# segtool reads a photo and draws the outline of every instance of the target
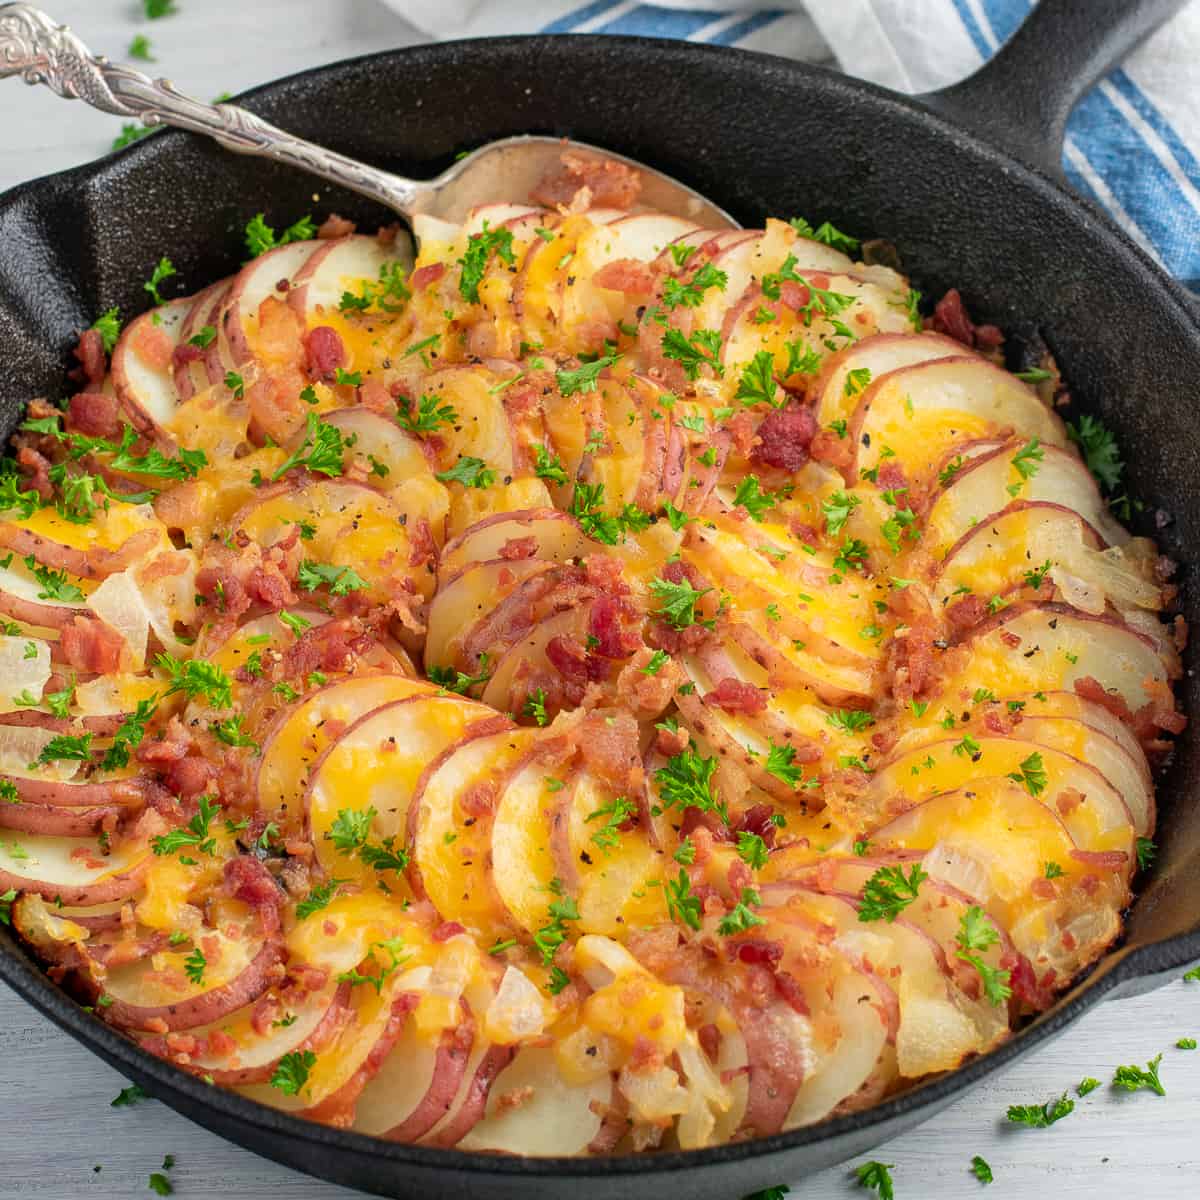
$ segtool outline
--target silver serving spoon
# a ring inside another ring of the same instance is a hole
[[[618,161],[636,169],[643,179],[639,206],[690,219],[705,228],[737,228],[737,222],[703,196],[666,175],[620,155],[578,142],[539,136],[519,136],[491,142],[470,153],[432,180],[411,180],[372,167],[291,135],[232,103],[206,104],[179,93],[166,79],[155,80],[132,67],[93,54],[66,26],[56,24],[44,12],[25,3],[0,4],[0,78],[20,74],[28,84],[43,83],[66,99],[80,99],[102,111],[143,121],[146,126],[167,124],[210,136],[233,152],[267,157],[311,173],[385,204],[410,222],[419,214],[460,222],[475,205],[500,201],[522,202],[568,150]]]

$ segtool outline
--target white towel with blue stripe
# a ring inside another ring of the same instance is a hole
[[[1035,0],[778,0],[773,6],[728,0],[662,0],[655,5],[611,0],[385,0],[433,38],[458,38],[534,32],[634,34],[739,46],[839,67],[850,74],[908,93],[930,90],[964,78],[995,52],[1028,13]],[[1085,97],[1069,121],[1063,166],[1072,186],[1105,209],[1157,261],[1189,287],[1200,288],[1200,6],[1188,6]]]

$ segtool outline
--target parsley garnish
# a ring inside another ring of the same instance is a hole
[[[1136,857],[1139,869],[1145,870],[1152,864],[1156,851],[1155,843],[1150,838],[1138,837],[1135,844]]]
[[[714,791],[712,782],[717,766],[717,758],[701,758],[690,746],[679,754],[669,758],[664,766],[655,771],[655,777],[664,809],[696,807],[702,811],[715,811],[727,825],[728,813],[723,802],[719,801]]]
[[[533,940],[541,955],[543,966],[549,966],[558,947],[565,941],[567,936],[566,921],[577,921],[581,918],[575,901],[572,897],[563,895],[563,886],[560,880],[556,878],[550,882],[550,889],[556,898],[548,904],[548,921],[533,935]]]
[[[793,765],[796,753],[795,746],[778,746],[772,740],[764,767],[765,771],[791,786],[795,787],[802,781],[802,768],[797,766]]]
[[[111,353],[120,335],[121,325],[118,307],[112,307],[104,312],[93,324],[91,328],[99,333],[106,353]]]
[[[910,904],[918,898],[918,888],[929,877],[919,864],[914,864],[906,877],[902,866],[880,867],[866,882],[858,915],[859,921],[887,920],[890,924]]]
[[[745,508],[755,522],[763,522],[765,513],[777,504],[777,498],[771,494],[762,492],[756,475],[751,474],[745,476],[740,480],[734,496],[734,504]]]
[[[135,710],[124,718],[102,760],[100,769],[108,771],[119,769],[128,765],[130,750],[136,748],[144,738],[147,724],[154,716],[157,706],[157,695],[137,702]],[[47,698],[53,712],[55,695],[51,694]],[[55,715],[66,716],[66,712],[60,713]]]
[[[652,615],[663,617],[674,629],[683,629],[697,623],[695,608],[696,602],[713,588],[695,589],[686,578],[677,584],[660,578],[655,578],[648,583],[651,593],[662,602],[662,607],[653,611]]]
[[[133,1106],[141,1100],[149,1098],[148,1093],[139,1085],[133,1084],[128,1087],[121,1089],[118,1094],[110,1103],[110,1107],[124,1107]]]
[[[748,831],[742,830],[737,833],[737,852],[740,858],[754,870],[759,870],[766,866],[768,859],[768,853],[765,841],[761,836]]]
[[[690,281],[684,283],[673,277],[668,277],[664,282],[662,308],[669,311],[681,306],[692,308],[698,307],[703,299],[704,292],[714,287],[721,291],[725,290],[728,278],[725,272],[715,268],[711,262],[706,262],[695,272]]]
[[[670,660],[670,656],[663,650],[655,650],[650,659],[645,666],[640,669],[641,673],[652,676],[657,675],[663,666]]]
[[[560,485],[567,483],[568,477],[560,459],[549,452],[545,446],[540,444],[535,447],[535,472],[538,477]]]
[[[456,464],[448,470],[436,473],[435,478],[443,482],[456,482],[467,488],[486,489],[494,485],[496,474],[494,470],[487,467],[483,460],[473,456],[460,456]]]
[[[1128,1091],[1147,1089],[1163,1097],[1166,1093],[1160,1079],[1158,1072],[1162,1057],[1161,1053],[1148,1063],[1145,1070],[1134,1066],[1119,1066],[1114,1073],[1112,1083],[1115,1088]]]
[[[585,819],[588,823],[600,817],[607,817],[605,824],[591,834],[591,840],[606,852],[616,847],[619,842],[620,828],[634,816],[637,810],[637,805],[626,797],[620,796],[589,814]]]
[[[720,936],[732,936],[756,926],[765,924],[765,921],[751,910],[750,905],[761,903],[761,899],[757,892],[750,888],[743,888],[740,900],[728,914],[719,921],[717,931]]]
[[[544,727],[547,723],[548,719],[545,707],[545,691],[541,687],[528,695],[522,710],[523,715],[533,718],[539,727]]]
[[[207,961],[205,954],[197,947],[185,958],[184,969],[185,973],[190,981],[197,985],[202,985]]]
[[[459,694],[466,694],[467,690],[474,685],[486,683],[491,677],[491,673],[487,670],[488,662],[488,654],[480,655],[478,674],[470,676],[451,668],[445,668],[435,665],[430,666],[427,670],[429,680],[445,690]]]
[[[272,249],[292,242],[312,239],[316,232],[314,224],[310,216],[303,217],[283,231],[277,240],[274,229],[265,222],[263,213],[257,213],[247,224],[244,231],[244,240],[248,254],[253,259]]]
[[[339,428],[322,420],[317,413],[311,411],[306,414],[306,435],[302,444],[271,476],[273,482],[279,480],[290,470],[296,467],[305,467],[310,471],[333,477],[343,474],[344,443]]]
[[[605,487],[604,483],[592,484],[577,483],[574,490],[570,512],[578,521],[583,532],[594,539],[608,545],[615,545],[622,539],[622,524],[620,519],[604,512],[603,508]]]
[[[865,710],[850,710],[834,710],[826,713],[827,723],[840,730],[847,733],[853,733],[861,731],[875,724],[875,717]]]
[[[61,601],[68,603],[84,601],[84,594],[77,586],[67,581],[67,574],[65,570],[55,571],[41,564],[30,554],[22,560],[42,590],[37,593],[37,598]]]
[[[295,911],[297,919],[303,920],[328,906],[335,894],[337,889],[345,880],[334,878],[325,883],[312,888],[305,899],[297,903]]]
[[[170,684],[166,693],[167,696],[181,692],[189,699],[201,698],[212,708],[228,708],[232,702],[232,680],[218,664],[196,659],[183,661],[162,652],[155,658],[155,665],[169,676]]]
[[[689,380],[696,380],[702,365],[708,365],[719,376],[724,376],[724,367],[719,361],[721,338],[719,331],[706,329],[698,330],[689,337],[677,329],[672,328],[667,330],[662,339],[662,352],[665,357],[679,362]]]
[[[701,926],[701,916],[702,908],[700,899],[691,892],[690,878],[682,867],[676,880],[666,880],[664,887],[667,901],[668,913],[672,919],[679,921],[698,931]]]
[[[749,406],[758,403],[764,403],[775,407],[778,390],[774,374],[774,359],[770,351],[763,350],[756,353],[750,363],[743,369],[734,397]]]
[[[186,827],[172,830],[166,834],[155,837],[152,841],[152,850],[157,857],[172,854],[186,846],[196,846],[202,853],[211,854],[215,852],[215,839],[210,836],[210,827],[212,820],[221,810],[221,806],[213,801],[210,797],[203,795],[198,799],[198,811],[189,821]]]
[[[305,560],[299,566],[297,579],[301,587],[311,592],[324,585],[328,585],[331,595],[338,596],[345,595],[353,591],[365,589],[368,585],[350,566],[337,567],[331,564],[322,564]]]
[[[177,271],[168,257],[163,256],[154,268],[151,279],[143,284],[143,289],[149,293],[157,306],[165,303],[159,291],[159,286],[169,278],[176,275]]]
[[[316,1063],[316,1056],[311,1050],[289,1052],[282,1056],[275,1068],[270,1080],[270,1085],[287,1095],[297,1095],[306,1084],[311,1070]]]
[[[396,418],[399,425],[410,432],[418,434],[435,432],[442,425],[453,426],[458,419],[458,415],[452,404],[439,405],[438,397],[423,393],[418,400],[415,415],[410,402],[406,402],[405,410],[398,413]]]
[[[981,1183],[988,1184],[993,1182],[993,1173],[988,1163],[981,1156],[975,1155],[971,1161],[971,1169],[975,1176]]]
[[[881,1200],[894,1200],[894,1190],[890,1170],[894,1165],[872,1160],[855,1168],[855,1173],[859,1186],[865,1189],[876,1189]]]
[[[462,258],[456,261],[462,266],[459,288],[462,297],[470,303],[479,303],[479,287],[492,254],[496,253],[507,266],[515,266],[515,256],[512,249],[513,237],[511,231],[504,229],[489,230],[487,221],[483,221],[482,232],[469,236],[467,248]]]
[[[1043,761],[1039,752],[1034,752],[1019,764],[1019,772],[1009,773],[1008,778],[1016,782],[1023,784],[1031,796],[1038,797],[1047,785],[1048,777],[1043,765]]]
[[[1067,422],[1067,431],[1070,438],[1080,446],[1088,468],[1107,490],[1115,490],[1119,485],[1124,464],[1119,457],[1119,451],[1115,437],[1100,420],[1084,413],[1078,423]]]
[[[956,957],[974,966],[980,976],[985,994],[992,1004],[1000,1006],[1012,995],[1009,985],[1010,973],[1006,970],[990,967],[977,952],[986,949],[999,941],[999,934],[992,922],[979,906],[973,905],[960,917],[960,928],[956,935]]]
[[[568,397],[577,393],[596,392],[601,371],[614,365],[621,356],[617,354],[610,354],[583,364],[575,370],[561,370],[556,373],[557,384],[562,395]]]
[[[1047,1128],[1074,1111],[1075,1104],[1065,1093],[1057,1100],[1049,1101],[1043,1105],[1013,1105],[1007,1109],[1007,1119],[1011,1122],[1025,1125],[1032,1128]]]

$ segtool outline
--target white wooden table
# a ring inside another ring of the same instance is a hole
[[[1136,1196],[1141,1200],[1193,1200],[1200,1163],[1200,1052],[1175,1049],[1177,1038],[1200,1035],[1200,984],[1177,983],[1145,997],[1103,1005],[1053,1045],[978,1090],[914,1133],[873,1153],[893,1165],[897,1200],[1014,1200],[1037,1195],[1067,1200]],[[168,1153],[177,1159],[170,1176],[180,1200],[337,1200],[354,1194],[292,1172],[226,1143],[153,1101],[115,1110],[109,1105],[125,1081],[0,985],[0,1196],[42,1196],[56,1200],[119,1200],[150,1195],[146,1182]],[[235,92],[265,80],[339,58],[421,40],[418,33],[376,0],[178,0],[179,14],[155,22],[139,22],[137,0],[44,0],[56,17],[73,25],[93,48],[121,58],[134,33],[147,33],[159,63],[153,68],[200,97]],[[119,121],[12,81],[0,84],[0,188],[87,160],[104,151],[120,128]],[[1106,1085],[1078,1103],[1075,1113],[1046,1131],[1013,1127],[1004,1118],[1009,1103],[1044,1103],[1092,1074]],[[1167,1095],[1114,1093],[1107,1083],[1118,1063],[1144,1064],[1161,1050]],[[801,1200],[865,1195],[841,1167],[792,1185]],[[990,1162],[996,1181],[985,1191],[968,1169],[976,1153]]]

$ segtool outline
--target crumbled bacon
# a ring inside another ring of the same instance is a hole
[[[98,330],[90,328],[80,334],[73,354],[80,366],[71,372],[71,377],[92,384],[101,384],[106,372],[107,360],[102,336]]]
[[[119,418],[119,403],[115,397],[104,393],[85,391],[74,395],[69,402],[66,422],[68,427],[85,435],[112,438],[117,437],[121,431],[121,422]]]
[[[356,223],[335,213],[330,213],[318,228],[316,232],[317,240],[332,240],[353,235],[356,231]]]
[[[759,425],[756,432],[759,443],[751,452],[751,461],[793,472],[798,470],[809,461],[811,446],[817,433],[817,422],[810,408],[792,404],[768,414]]]
[[[984,602],[979,596],[973,594],[962,597],[948,606],[945,611],[946,618],[953,630],[960,634],[972,629],[983,621],[987,614],[987,609]]]
[[[767,704],[766,694],[751,683],[731,677],[727,677],[720,680],[714,689],[704,695],[703,702],[707,705],[720,708],[727,713],[753,716],[766,710]]]
[[[62,653],[68,664],[78,670],[99,674],[116,672],[120,667],[125,642],[122,636],[99,619],[80,615],[61,628],[60,645]]]
[[[998,348],[1004,340],[1002,332],[995,325],[977,325],[971,320],[958,289],[952,288],[937,302],[931,324],[933,329],[960,342],[967,347],[993,351]]]
[[[561,155],[559,164],[551,168],[530,194],[531,202],[552,208],[558,205],[570,205],[583,189],[587,190],[590,205],[602,208],[627,209],[635,203],[641,190],[641,177],[635,169],[618,161],[566,151]]]
[[[226,862],[224,869],[225,884],[234,898],[248,905],[258,915],[263,933],[269,936],[279,929],[279,907],[282,897],[279,887],[270,873],[259,859],[250,855],[241,855]]]
[[[413,272],[410,281],[410,289],[415,293],[421,292],[442,278],[448,268],[444,262],[437,262],[419,267]]]
[[[509,561],[515,561],[534,557],[538,549],[537,537],[527,536],[526,537],[512,538],[507,539],[499,551],[499,558]]]
[[[330,326],[318,325],[307,332],[303,338],[305,350],[305,368],[310,378],[316,381],[332,381],[336,368],[344,367],[348,360],[344,344],[340,335]]]

